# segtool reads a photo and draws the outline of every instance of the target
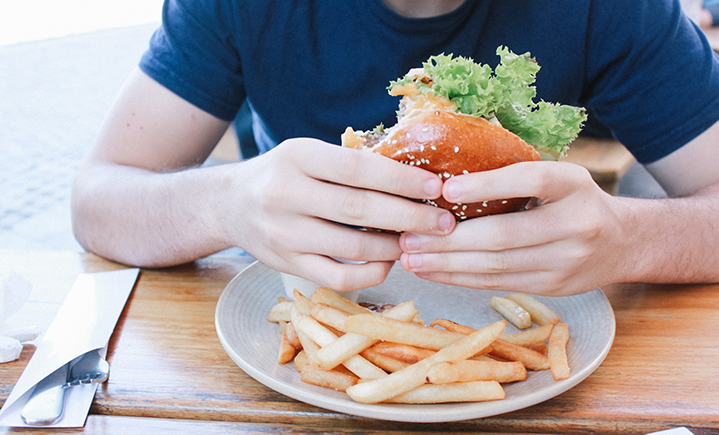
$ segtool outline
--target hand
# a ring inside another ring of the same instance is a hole
[[[228,216],[236,215],[229,228],[233,244],[241,247],[261,261],[274,269],[297,275],[337,290],[359,289],[381,283],[400,254],[398,235],[350,228],[346,225],[436,235],[447,234],[455,228],[455,220],[449,212],[402,197],[434,199],[440,196],[442,184],[438,177],[430,172],[398,163],[377,154],[340,147],[312,139],[293,139],[284,142],[268,153],[243,163],[245,183],[231,186],[232,191],[240,192],[241,202],[229,206]],[[332,257],[368,262],[360,265],[338,263]]]
[[[525,211],[507,214],[482,217],[461,222],[451,234],[442,236],[407,233],[402,235],[400,242],[402,248],[401,263],[404,268],[427,280],[476,288],[533,293],[554,296],[575,294],[591,290],[603,284],[617,280],[622,273],[622,237],[618,216],[612,211],[616,198],[605,193],[595,184],[586,170],[578,165],[561,162],[531,162],[511,165],[497,170],[458,176],[446,181],[443,187],[443,195],[448,201],[464,203],[515,197],[534,197],[537,205]]]

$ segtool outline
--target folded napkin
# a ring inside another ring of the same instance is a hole
[[[38,337],[40,330],[37,326],[19,324],[13,317],[28,300],[32,286],[30,282],[10,268],[2,268],[0,272],[0,364],[18,359],[23,348],[23,343],[31,341]]]
[[[679,427],[671,429],[670,429],[657,432],[653,432],[646,435],[693,435],[693,432],[689,431],[686,427]]]
[[[21,417],[21,411],[38,383],[64,365],[91,350],[98,349],[105,349],[119,317],[133,288],[139,273],[139,269],[126,269],[116,271],[81,274],[76,281],[56,315],[40,340],[36,342],[36,350],[6,401],[0,410],[0,426],[22,427],[26,426]],[[46,427],[83,427],[98,384],[94,383],[82,385],[68,389],[65,394],[64,406],[65,412],[59,421]]]

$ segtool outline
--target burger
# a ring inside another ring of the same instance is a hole
[[[532,85],[540,68],[529,52],[519,56],[501,45],[496,51],[501,60],[494,70],[488,65],[476,63],[470,58],[443,54],[431,57],[419,68],[412,69],[403,77],[390,83],[387,89],[392,96],[402,96],[397,114],[397,123],[388,129],[381,125],[370,131],[355,131],[349,126],[342,136],[342,146],[375,152],[405,164],[429,170],[445,180],[458,175],[495,169],[522,161],[557,160],[566,155],[568,144],[577,137],[587,117],[583,108],[540,101],[535,104],[536,90]],[[466,204],[451,203],[441,198],[424,202],[452,211],[458,221],[480,216],[518,211],[526,207],[530,198],[511,198]]]

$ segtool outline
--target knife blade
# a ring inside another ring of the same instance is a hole
[[[31,425],[43,426],[53,424],[63,415],[65,390],[62,386],[67,382],[69,372],[70,362],[61,367],[38,383],[23,409],[21,415],[26,424]]]

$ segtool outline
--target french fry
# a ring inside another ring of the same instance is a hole
[[[295,356],[297,350],[294,346],[290,344],[287,338],[286,334],[280,334],[280,339],[278,353],[278,364],[285,364],[291,361]]]
[[[427,327],[413,322],[403,322],[385,317],[372,314],[360,314],[350,316],[345,323],[345,331],[367,336],[376,339],[411,345],[433,350],[438,350],[446,347],[462,338],[461,334],[451,332],[431,327]]]
[[[431,350],[403,344],[384,342],[379,342],[371,348],[376,352],[391,357],[410,364],[413,364],[432,355],[437,352]]]
[[[316,358],[316,354],[319,349],[319,346],[307,336],[307,335],[300,331],[297,331],[298,338],[302,345],[302,350],[309,364],[313,364],[313,362]]]
[[[547,353],[547,344],[545,343],[541,343],[537,344],[532,344],[525,346],[528,349],[538,352],[538,353],[546,355]]]
[[[474,328],[460,324],[451,320],[443,319],[437,319],[428,325],[431,326],[438,326],[443,328],[451,332],[456,332],[457,334],[468,335],[476,331]],[[489,345],[475,354],[473,358],[479,357],[479,356],[487,354],[492,351],[492,345]]]
[[[451,332],[456,332],[457,334],[468,335],[476,331],[474,328],[460,324],[451,320],[443,319],[437,319],[428,325],[431,326],[439,326]],[[487,354],[492,351],[492,345],[489,345],[475,354],[474,357]]]
[[[352,376],[357,377],[356,375],[344,366],[342,365],[340,365],[331,370],[334,371]],[[316,366],[317,365],[313,366],[316,367]],[[358,378],[358,379],[362,380],[359,378]]]
[[[546,370],[550,368],[547,356],[540,353],[524,347],[512,344],[500,339],[498,339],[492,343],[492,350],[490,354],[501,358],[508,361],[520,361],[527,369],[536,370]]]
[[[387,373],[358,354],[349,359],[341,364],[361,379],[370,379],[368,380],[380,379],[387,376]],[[340,367],[339,365],[336,369]]]
[[[277,299],[278,303],[287,302],[291,302],[290,300],[283,296],[279,296]]]
[[[567,379],[570,375],[570,370],[566,351],[566,347],[569,340],[569,332],[567,324],[563,322],[560,322],[555,325],[549,340],[547,351],[549,363],[554,380],[558,380]]]
[[[527,374],[526,369],[521,362],[504,362],[470,360],[436,363],[429,368],[427,372],[427,381],[434,384],[446,384],[458,382],[483,381],[493,380],[502,383],[526,380]]]
[[[430,326],[440,326],[448,331],[458,333],[464,335],[468,335],[476,331],[476,329],[458,323],[450,320],[444,319],[437,319],[431,322]],[[491,352],[491,345],[479,351],[475,356],[476,357],[482,355],[487,354]]]
[[[506,318],[477,330],[447,319],[437,319],[426,327],[412,301],[397,305],[378,314],[348,300],[327,288],[318,288],[310,300],[295,290],[292,302],[281,296],[268,314],[268,321],[279,323],[280,333],[277,363],[284,364],[292,360],[303,382],[346,392],[352,399],[360,403],[402,403],[415,404],[499,400],[506,396],[501,384],[527,380],[527,370],[550,370],[555,381],[570,377],[567,354],[568,327],[552,310],[529,295],[515,293],[503,298],[492,297],[489,305]],[[503,334],[508,321],[525,330],[514,334]],[[521,306],[529,313],[530,323],[526,322],[527,315],[516,309]],[[531,330],[531,321],[543,325]]]
[[[482,355],[478,355],[471,358],[469,360],[480,361],[497,362],[495,361],[502,362],[507,362],[495,357],[490,356],[492,355],[483,354]]]
[[[516,303],[530,313],[531,318],[540,325],[547,325],[557,323],[561,321],[561,318],[557,314],[544,304],[527,294],[519,293],[513,293],[504,297]]]
[[[317,366],[324,369],[328,370],[333,368],[372,345],[376,340],[356,334],[346,334],[339,337],[334,341],[321,348],[317,356]]]
[[[474,358],[477,358],[484,355],[491,353],[492,347],[492,345],[490,345],[482,349],[476,354],[472,357]]]
[[[317,367],[316,361],[317,357],[317,353],[320,348],[312,339],[302,332],[297,333],[305,347],[300,352],[303,359],[302,363],[306,365],[312,365],[313,367]],[[355,376],[355,374],[344,366],[339,366],[332,370],[353,376]],[[300,355],[299,353],[295,358],[295,362]],[[386,375],[383,371],[381,375]]]
[[[403,302],[389,309],[380,314],[381,316],[401,321],[406,322],[412,321],[417,316],[419,312],[416,308],[413,301]]]
[[[393,373],[402,369],[410,365],[410,364],[388,356],[380,354],[370,347],[359,354],[380,368],[384,370],[389,373]]]
[[[287,338],[289,343],[297,349],[301,349],[302,347],[293,324],[290,322],[286,324],[284,333]]]
[[[439,326],[443,328],[448,331],[458,333],[464,335],[468,335],[476,331],[476,329],[469,327],[447,319],[436,319],[430,323],[430,327]]]
[[[309,316],[300,314],[298,310],[292,309],[292,321],[298,333],[301,333],[305,335],[320,347],[324,347],[337,340],[337,336],[314,319]],[[366,379],[375,379],[387,376],[385,372],[359,355],[354,355],[342,363],[347,368],[358,377]],[[319,368],[316,358],[319,349],[313,354],[308,352],[308,356],[310,360],[311,364]],[[300,334],[300,338],[304,348],[304,343]]]
[[[293,361],[296,369],[299,372],[301,372],[302,368],[307,365],[310,365],[309,359],[308,359],[307,355],[304,350],[300,350],[295,356]]]
[[[272,307],[272,308],[268,314],[268,321],[272,322],[277,323],[281,321],[285,321],[285,322],[290,320],[290,309],[292,305],[292,302],[280,302]]]
[[[526,329],[531,327],[532,322],[529,312],[513,301],[502,297],[493,296],[490,300],[489,305],[492,308],[500,314],[507,320],[519,329]]]
[[[474,402],[500,400],[505,398],[504,390],[498,382],[494,381],[476,381],[472,382],[438,385],[429,384],[420,386],[410,391],[389,399],[385,402],[394,403],[421,404],[463,402]]]
[[[349,315],[348,313],[337,308],[319,303],[315,303],[310,314],[315,320],[338,331],[345,332],[345,322]]]
[[[445,361],[457,361],[469,358],[491,343],[502,333],[506,326],[506,321],[502,320],[487,326],[465,337],[442,349],[435,354],[415,364],[406,367],[383,378],[360,383],[348,388],[346,392],[354,400],[361,403],[377,403],[407,392],[425,383],[427,369],[434,363]]]
[[[293,293],[295,300],[293,305],[301,314],[309,316],[313,307],[314,303],[296,289],[294,289]]]
[[[554,325],[552,324],[546,325],[513,334],[503,334],[500,338],[507,342],[521,346],[527,346],[544,343],[549,339]]]
[[[329,288],[323,287],[318,287],[313,293],[311,297],[312,302],[318,304],[325,304],[337,308],[350,314],[363,314],[371,312],[356,303],[355,303],[343,297]]]
[[[309,338],[319,346],[335,340],[337,336],[308,315],[305,315],[301,313],[296,305],[294,305],[291,311],[292,323],[304,348],[305,343],[302,339],[302,333]],[[309,355],[311,360],[313,359],[313,355]]]
[[[377,342],[378,340],[361,335],[352,333],[347,333],[336,340],[320,349],[317,355],[317,363],[320,368],[331,369],[345,361],[354,355],[368,348]],[[382,313],[382,316],[402,321],[408,322],[416,315],[417,311],[412,301],[409,301],[398,305]]]
[[[333,370],[323,370],[308,364],[301,369],[301,378],[303,382],[344,392],[348,388],[353,385],[357,384],[358,378],[354,375],[343,373]]]

